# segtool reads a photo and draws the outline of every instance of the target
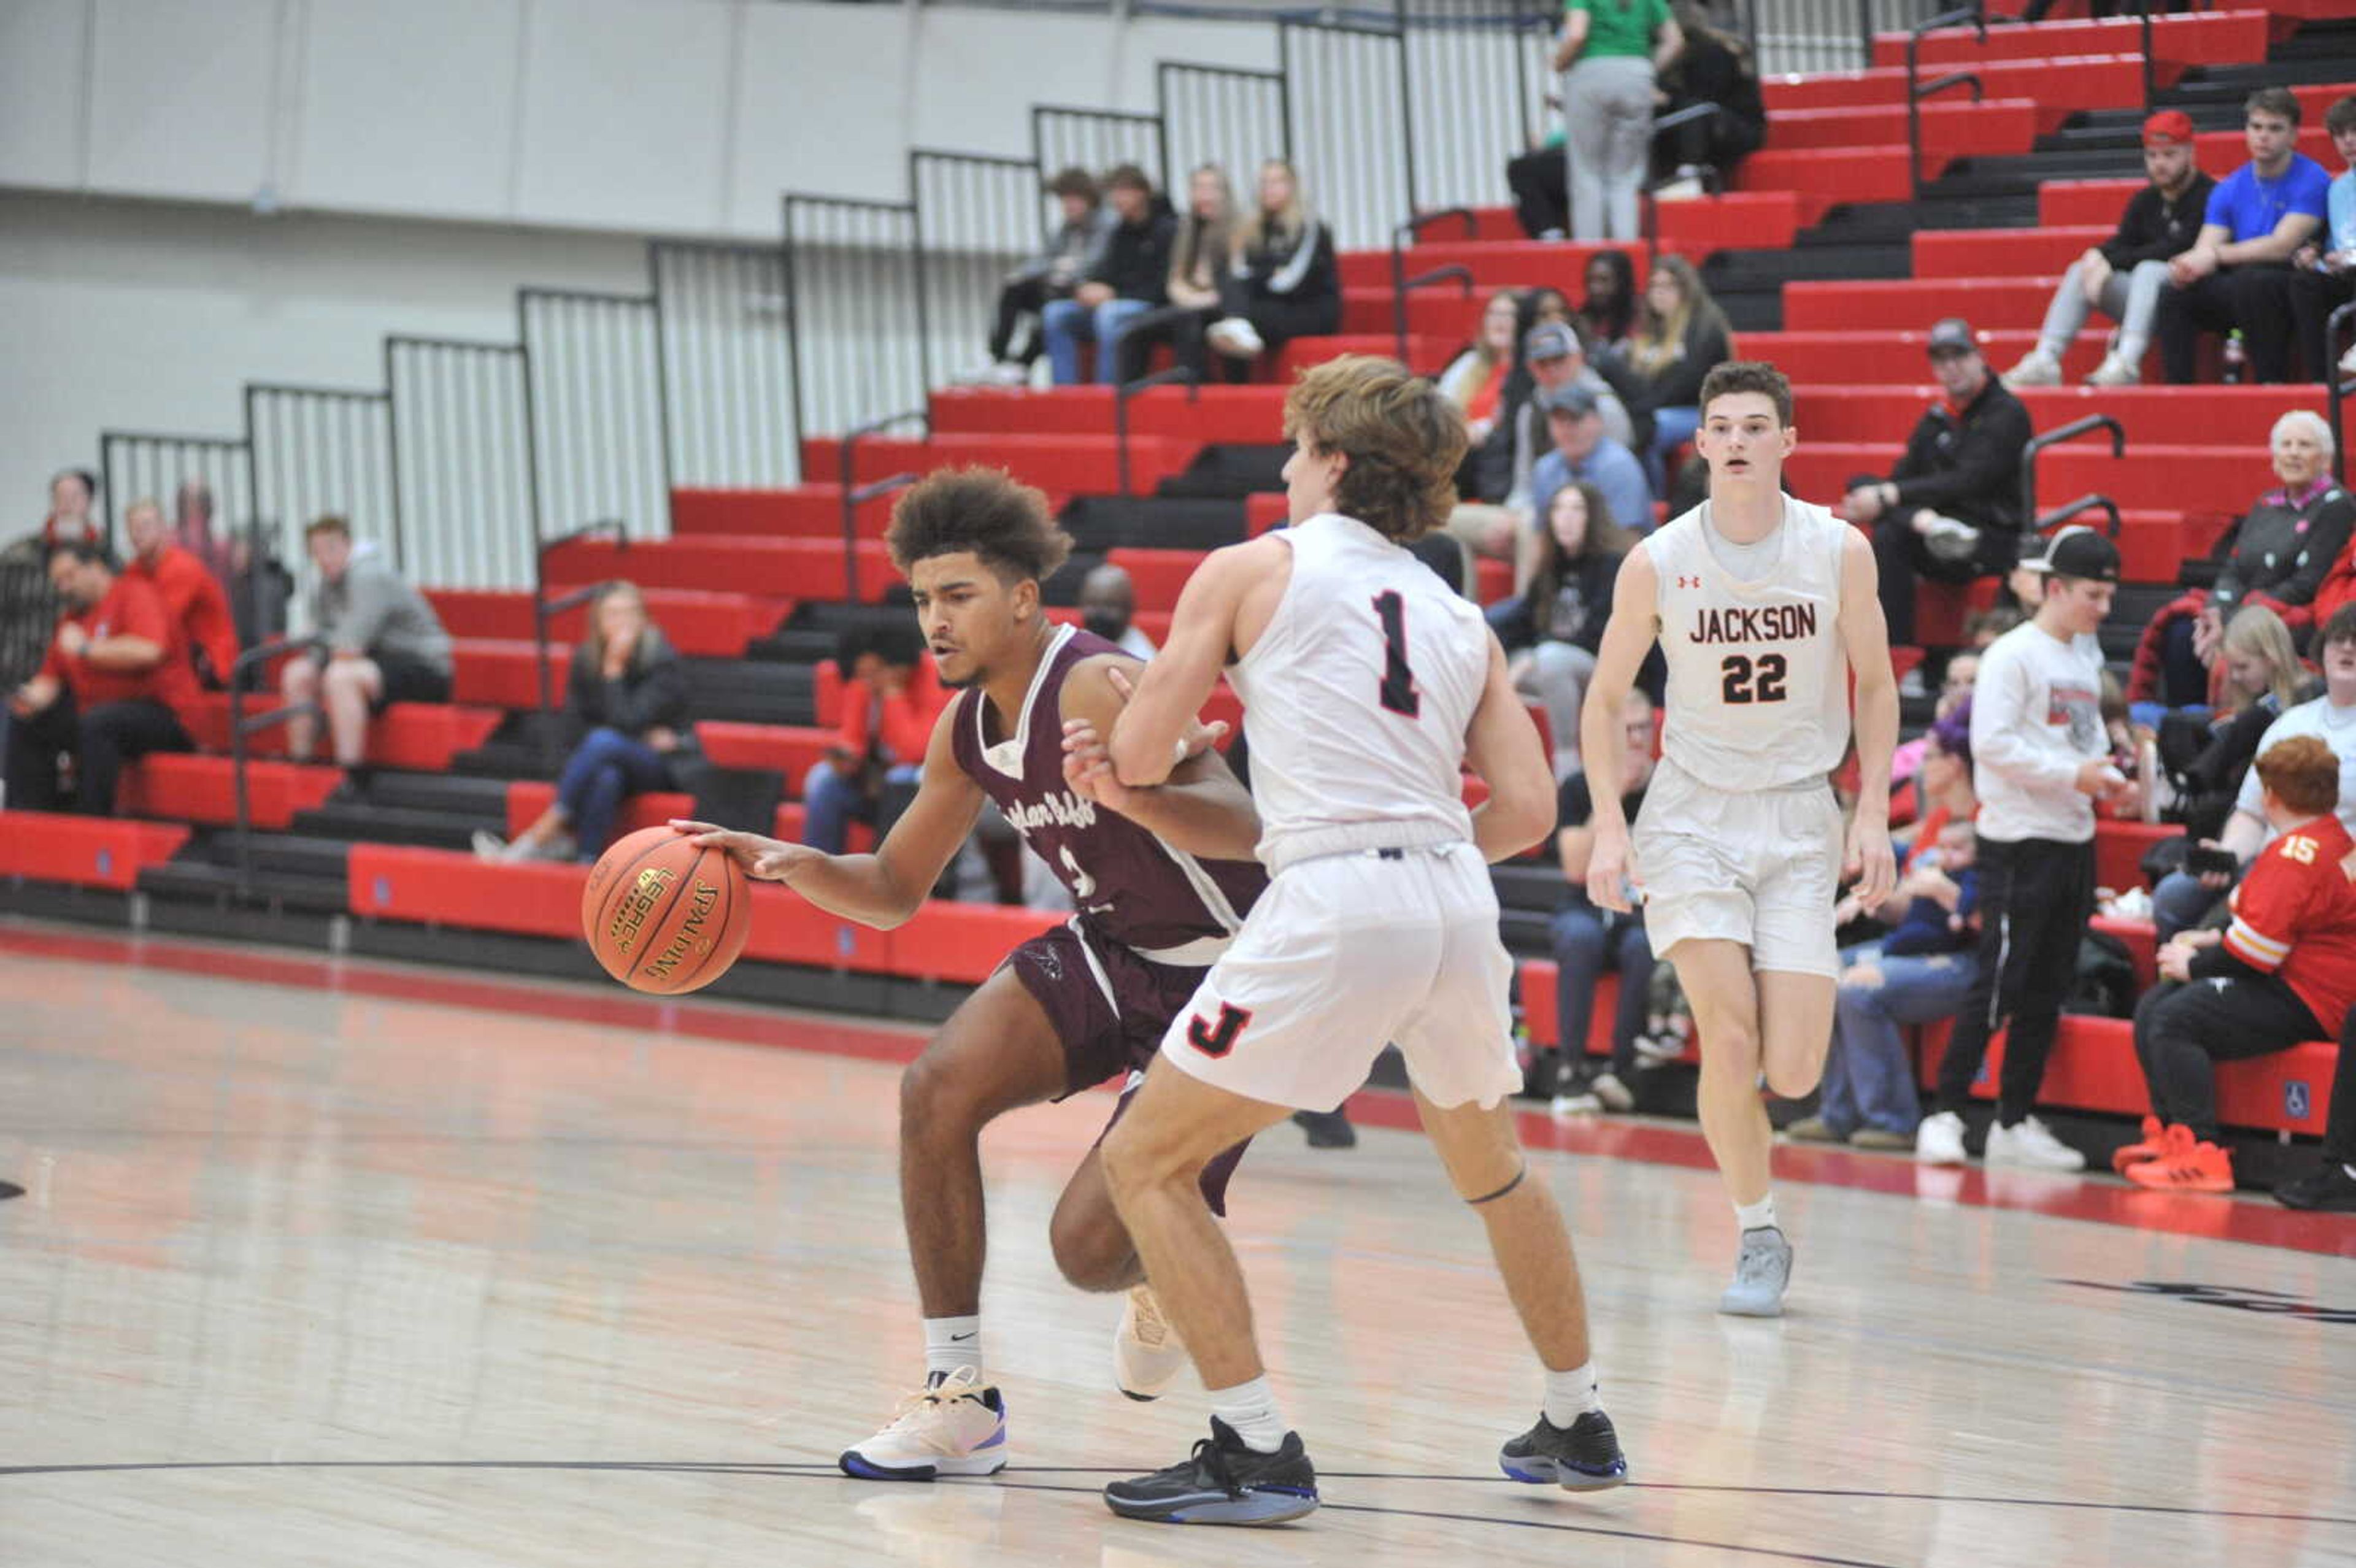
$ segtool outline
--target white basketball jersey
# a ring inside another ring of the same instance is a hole
[[[1841,553],[1848,529],[1826,508],[1786,497],[1783,524],[1763,544],[1769,552],[1756,581],[1738,579],[1721,562],[1704,529],[1709,527],[1708,502],[1665,525],[1644,541],[1657,576],[1657,610],[1668,677],[1662,748],[1666,758],[1698,782],[1728,791],[1775,789],[1825,777],[1840,764],[1849,743],[1850,718],[1846,661],[1838,633]]]
[[[1355,518],[1323,513],[1286,530],[1293,560],[1290,581],[1268,627],[1229,676],[1246,707],[1252,792],[1264,827],[1258,855],[1272,870],[1304,858],[1365,848],[1414,847],[1472,837],[1460,777],[1468,731],[1487,680],[1489,634],[1479,609],[1455,593],[1416,557]]]

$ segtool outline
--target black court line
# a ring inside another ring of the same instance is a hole
[[[0,1478],[19,1476],[274,1469],[334,1470],[464,1469],[767,1476],[784,1478],[844,1478],[834,1462],[428,1460],[334,1461],[286,1460],[279,1461],[202,1461],[0,1466]],[[2356,1528],[2356,1517],[2082,1500],[1843,1488],[1783,1488],[1700,1483],[1633,1482],[1624,1490],[1709,1493],[2080,1510]],[[1551,1521],[1402,1509],[1377,1505],[1323,1502],[1327,1509],[1617,1535],[1740,1551],[1757,1549]],[[1002,1477],[1067,1475],[1124,1476],[1141,1473],[1142,1467],[1010,1467],[997,1477],[945,1477],[942,1483],[1095,1495],[1097,1488],[1007,1480]],[[1323,1471],[1323,1479],[1526,1487],[1502,1476],[1427,1473]],[[1853,1560],[1772,1551],[1770,1556],[1847,1565]]]

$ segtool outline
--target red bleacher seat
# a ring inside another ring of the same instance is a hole
[[[119,891],[133,888],[142,868],[168,861],[190,836],[186,827],[124,819],[20,811],[0,811],[0,877]]]
[[[2048,107],[2056,123],[2048,124],[2040,116],[2040,131],[2057,129],[2059,119],[2076,110],[2140,108],[2145,94],[2140,55],[2096,55],[2021,61],[1983,61],[1976,66],[1987,97],[1997,99],[2033,98]],[[1867,70],[1767,78],[1762,86],[1772,126],[1780,116],[1794,111],[1881,106],[1904,109],[1909,81],[1901,65]]]
[[[184,823],[227,825],[236,822],[234,763],[230,758],[217,755],[156,753],[125,766],[118,787],[117,808],[120,814]],[[335,790],[343,774],[335,767],[253,760],[248,765],[249,819],[257,828],[285,829],[298,812],[316,807]]]
[[[2147,885],[2139,866],[2142,859],[2153,844],[2184,835],[2182,825],[2164,823],[2148,824],[2138,821],[2102,820],[2097,822],[2095,840],[2096,885],[2120,891]]]
[[[866,485],[901,473],[926,474],[943,467],[979,464],[1005,469],[1021,481],[1054,494],[1114,494],[1119,490],[1118,444],[1109,431],[1102,434],[938,434],[927,440],[870,439],[858,443],[854,456],[856,482]],[[1184,471],[1202,444],[1201,439],[1132,434],[1130,445],[1130,477],[1136,492],[1149,495],[1159,481]],[[801,443],[804,473],[833,475],[840,471],[839,440],[813,437]]]
[[[2116,17],[2014,27],[1990,26],[1984,41],[1965,27],[1924,35],[1917,57],[1923,68],[1973,67],[1997,60],[2033,61],[2093,55],[2141,56],[2141,19]],[[2187,65],[2264,61],[2274,29],[2265,10],[2237,10],[2153,17],[2153,53],[2164,85],[2172,83]],[[1908,34],[1876,33],[1871,56],[1875,67],[1902,67],[1907,61]]]
[[[772,769],[784,774],[789,793],[798,793],[802,778],[811,765],[823,758],[835,735],[831,728],[760,724],[702,720],[695,728],[706,758],[720,768]]]
[[[2220,1119],[2226,1127],[2312,1135],[2321,1134],[2339,1052],[2335,1042],[2308,1042],[2283,1052],[2217,1064],[2216,1082]],[[2150,1099],[2133,1045],[2133,1024],[2129,1019],[2064,1015],[2050,1058],[2040,1098],[2040,1104],[2089,1113],[2136,1117],[2150,1113]],[[2001,1073],[2005,1039],[2000,1032],[1992,1041],[1973,1091],[1976,1098],[1993,1099]],[[1941,1024],[1922,1029],[1922,1072],[1926,1082],[1934,1078],[1952,1025]]]
[[[367,761],[380,767],[428,772],[446,771],[456,753],[482,745],[504,717],[494,709],[441,704],[394,703],[370,723]],[[225,694],[206,694],[191,731],[198,746],[211,752],[230,751],[230,698]],[[285,741],[283,725],[253,736],[252,750],[256,756],[284,756]],[[256,697],[247,709],[250,714],[278,704],[275,696]]]
[[[694,656],[736,657],[753,638],[781,621],[792,609],[791,601],[760,600],[747,594],[667,589],[643,589],[650,614],[678,651]],[[529,592],[462,590],[426,590],[425,594],[449,635],[461,641],[530,642],[533,635],[531,596]],[[552,619],[551,636],[554,642],[570,645],[584,635],[587,606],[569,609]],[[552,597],[569,592],[576,584],[552,583]]]

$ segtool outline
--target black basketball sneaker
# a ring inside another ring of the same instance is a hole
[[[1121,1517],[1151,1521],[1198,1524],[1270,1525],[1301,1518],[1319,1507],[1314,1471],[1297,1433],[1288,1433],[1278,1451],[1266,1455],[1248,1448],[1228,1424],[1213,1416],[1211,1438],[1198,1440],[1187,1460],[1146,1476],[1107,1485],[1103,1494],[1109,1509]]]
[[[1555,1484],[1573,1491],[1604,1490],[1626,1484],[1628,1468],[1610,1418],[1601,1411],[1583,1412],[1569,1427],[1556,1427],[1542,1413],[1539,1422],[1528,1432],[1507,1442],[1500,1452],[1500,1463],[1505,1474],[1515,1480],[1535,1484]]]

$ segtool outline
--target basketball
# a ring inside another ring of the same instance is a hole
[[[749,880],[730,855],[701,847],[665,826],[631,833],[615,842],[594,866],[583,895],[583,924],[589,946],[605,971],[634,989],[649,994],[676,995],[697,990],[724,974],[742,954],[750,932]]]

